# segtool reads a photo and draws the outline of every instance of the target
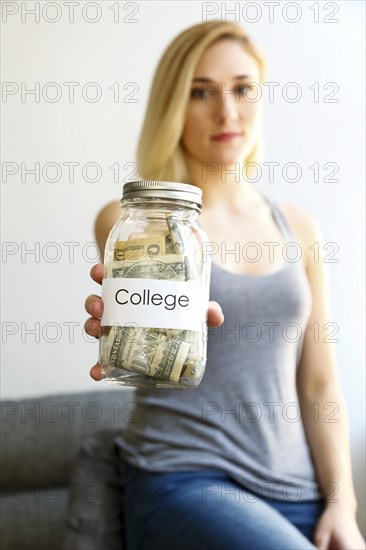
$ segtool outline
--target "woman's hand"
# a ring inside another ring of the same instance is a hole
[[[317,524],[314,535],[314,541],[317,547],[321,550],[365,550],[366,546],[356,522],[354,514],[350,509],[343,507],[338,503],[329,503],[320,518]]]
[[[85,331],[90,335],[98,338],[100,335],[100,321],[103,311],[103,303],[101,298],[96,295],[89,295],[85,302],[85,308],[91,317],[88,318],[84,325]],[[207,325],[215,327],[219,326],[224,322],[224,317],[221,308],[217,302],[210,301],[207,316]],[[93,280],[101,285],[103,276],[103,264],[98,264],[92,267],[90,274]],[[101,373],[101,368],[99,363],[97,363],[90,369],[90,376],[97,381],[104,379]]]

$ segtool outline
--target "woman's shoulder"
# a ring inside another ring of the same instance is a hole
[[[307,256],[312,257],[311,247],[317,242],[320,244],[323,240],[321,228],[319,223],[312,215],[302,208],[297,205],[289,203],[278,202],[277,206],[286,220],[294,236],[301,246],[303,251]]]
[[[312,215],[302,208],[297,205],[289,203],[278,202],[277,205],[288,223],[295,233],[295,235],[300,234],[304,238],[308,240],[313,238],[316,236],[320,236],[321,232],[320,226],[317,220]]]
[[[121,204],[120,200],[115,200],[106,204],[98,213],[96,219],[96,221],[105,219],[106,218],[110,218],[111,216],[115,217],[116,215],[120,215],[121,211]]]
[[[101,252],[103,252],[109,233],[111,229],[115,223],[119,218],[121,214],[121,205],[120,201],[116,200],[117,201],[112,201],[103,207],[98,213],[96,217],[94,226],[95,236],[97,242],[100,248]]]

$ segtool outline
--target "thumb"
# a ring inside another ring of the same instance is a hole
[[[221,307],[216,301],[210,301],[209,304],[207,315],[207,322],[208,326],[216,327],[220,326],[223,322],[224,320],[224,316],[222,312]]]

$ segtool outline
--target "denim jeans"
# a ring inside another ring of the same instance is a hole
[[[125,484],[122,507],[124,516],[126,545],[127,550],[307,550],[316,548],[311,541],[315,525],[325,506],[323,501],[285,501],[260,497],[244,489],[225,473],[216,470],[182,471],[159,473],[142,470],[123,460]]]

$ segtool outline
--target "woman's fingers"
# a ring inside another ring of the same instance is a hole
[[[85,308],[88,313],[95,319],[100,319],[103,313],[103,303],[100,297],[93,294],[88,296],[85,302]],[[99,263],[92,267],[90,274],[93,280],[98,283],[101,284],[103,277],[104,269],[103,264]],[[88,331],[87,326],[91,327],[90,319],[88,319],[84,325],[86,332],[92,335],[91,332]],[[94,323],[93,329],[95,325]]]
[[[99,284],[103,283],[102,282],[104,271],[104,267],[102,263],[100,263],[93,266],[90,272],[90,275],[93,280]]]
[[[102,316],[103,312],[103,304],[102,300],[99,296],[95,295],[89,295],[86,300],[85,303],[85,308],[86,310],[93,318],[98,319]]]
[[[92,318],[88,318],[84,325],[85,332],[91,336],[98,338],[100,337],[100,323],[99,319]]]
[[[101,365],[98,363],[97,363],[91,368],[90,372],[90,376],[96,381],[99,381],[106,377],[101,373]]]
[[[222,324],[224,320],[224,316],[221,309],[220,305],[215,301],[210,301],[209,304],[207,318],[207,322],[208,326],[218,327]]]

